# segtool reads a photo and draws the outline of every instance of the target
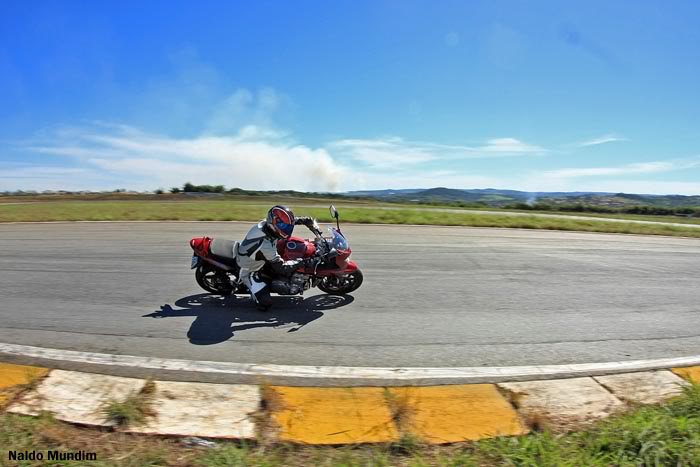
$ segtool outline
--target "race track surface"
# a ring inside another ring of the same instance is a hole
[[[315,290],[301,298],[276,297],[272,312],[257,312],[248,297],[224,298],[208,295],[198,288],[190,268],[189,238],[202,235],[240,239],[250,226],[244,223],[59,223],[0,225],[0,342],[70,350],[181,359],[296,365],[399,367],[503,366],[583,363],[686,356],[700,353],[700,239],[476,228],[345,225],[344,230],[365,277],[364,285],[349,298],[329,297]]]

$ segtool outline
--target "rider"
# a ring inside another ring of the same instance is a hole
[[[269,210],[266,218],[251,228],[236,250],[236,261],[240,268],[240,278],[248,288],[259,309],[268,310],[272,304],[269,288],[266,283],[257,278],[257,273],[268,263],[276,275],[290,276],[297,268],[302,267],[303,259],[284,261],[277,251],[276,245],[278,240],[290,238],[295,225],[305,225],[311,229],[314,225],[314,219],[310,217],[295,217],[292,211],[287,206],[276,205]]]

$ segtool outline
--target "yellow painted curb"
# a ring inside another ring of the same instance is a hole
[[[13,387],[15,386],[28,384],[37,379],[47,374],[49,370],[45,368],[0,363],[0,407],[4,406],[11,398],[14,394]]]
[[[691,382],[691,383],[700,384],[700,366],[694,366],[696,367],[674,368],[673,367],[672,372],[681,377]]]
[[[392,420],[392,415],[385,399],[385,389],[372,387],[356,388],[321,388],[272,386],[267,398],[270,404],[272,417],[279,427],[278,438],[283,441],[311,444],[342,444],[390,442],[398,440],[399,434]]]
[[[460,385],[423,387],[405,387],[389,388],[389,401],[402,430],[413,434],[425,441],[436,444],[475,440],[489,437],[509,435],[520,435],[528,433],[528,429],[523,425],[516,412],[493,384]]]

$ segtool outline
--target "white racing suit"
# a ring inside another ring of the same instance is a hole
[[[237,264],[241,268],[239,277],[246,286],[260,309],[268,309],[272,303],[269,287],[262,281],[257,278],[255,273],[261,270],[268,263],[276,274],[289,275],[301,265],[302,260],[284,261],[282,257],[278,254],[276,246],[277,240],[268,229],[264,220],[251,228],[244,239],[238,246],[235,252]]]

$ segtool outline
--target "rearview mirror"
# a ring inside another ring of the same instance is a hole
[[[339,215],[338,216],[338,212],[334,205],[330,205],[329,210],[331,215],[334,219],[338,219]]]

